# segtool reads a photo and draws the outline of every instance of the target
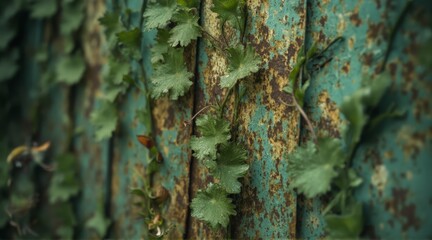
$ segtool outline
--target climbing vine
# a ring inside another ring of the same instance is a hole
[[[220,86],[226,90],[223,100],[216,105],[207,106],[196,114],[201,114],[204,110],[212,109],[197,119],[196,124],[200,136],[193,136],[191,140],[191,147],[194,152],[194,157],[199,160],[202,166],[208,169],[215,181],[200,191],[192,201],[192,216],[205,221],[213,227],[226,227],[229,222],[229,217],[235,214],[235,207],[232,203],[231,195],[239,193],[241,189],[241,184],[238,179],[244,176],[249,167],[245,162],[247,155],[245,150],[233,135],[232,128],[237,122],[237,112],[240,98],[239,83],[259,70],[260,61],[253,48],[248,45],[244,38],[246,22],[245,5],[243,1],[234,0],[220,1],[215,1],[212,10],[219,16],[223,39],[220,40],[204,30],[199,24],[197,1],[180,1],[166,0],[152,3],[144,13],[144,25],[147,30],[157,29],[157,43],[151,48],[154,73],[151,79],[152,87],[152,97],[157,98],[166,95],[171,99],[175,100],[184,95],[192,84],[193,73],[189,72],[184,61],[184,49],[200,36],[204,37],[217,49],[223,53],[229,63],[229,70],[227,74],[221,77]],[[235,100],[232,121],[228,121],[227,110],[227,102],[234,96]],[[227,34],[231,34],[231,40],[227,41]],[[228,33],[227,28],[231,29],[235,33]]]
[[[77,162],[74,155],[66,150],[63,154],[56,153],[59,148],[47,142],[40,144],[40,128],[44,123],[43,117],[38,114],[44,111],[53,89],[58,89],[78,83],[82,79],[85,69],[85,63],[80,43],[81,28],[85,15],[83,0],[58,0],[18,1],[0,3],[0,28],[4,34],[0,38],[0,100],[5,103],[0,112],[0,123],[2,127],[0,141],[1,168],[0,181],[0,236],[8,238],[36,237],[43,238],[72,238],[77,223],[71,200],[80,193],[81,185],[77,177],[78,173]],[[64,134],[69,138],[73,135],[71,131]],[[41,74],[32,70],[36,67],[41,70]],[[36,32],[41,30],[45,33],[41,36]]]
[[[340,107],[340,111],[347,121],[341,130],[341,138],[330,137],[327,132],[320,132],[316,134],[311,122],[303,109],[304,103],[304,97],[309,87],[310,69],[310,63],[319,58],[323,58],[324,53],[334,44],[343,38],[338,37],[322,51],[318,51],[315,42],[307,52],[302,47],[297,56],[297,61],[289,77],[289,85],[284,88],[285,92],[291,95],[294,103],[293,105],[301,114],[306,123],[312,138],[287,156],[289,164],[288,172],[291,179],[290,187],[308,198],[314,198],[326,194],[332,197],[322,212],[329,237],[336,239],[355,239],[359,237],[363,229],[363,208],[361,203],[356,200],[353,193],[356,188],[362,184],[362,180],[352,166],[359,145],[372,135],[381,122],[387,118],[401,117],[404,113],[390,106],[383,107],[382,100],[391,83],[391,77],[386,73],[382,73],[375,78],[365,76],[359,89],[350,96],[345,97]],[[382,63],[385,67],[387,56]]]

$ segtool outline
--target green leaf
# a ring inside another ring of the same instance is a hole
[[[137,28],[135,28],[131,30],[127,30],[117,33],[116,35],[118,39],[118,42],[122,48],[124,56],[131,56],[135,58],[135,59],[139,59],[141,56],[140,50],[141,48],[141,31]]]
[[[233,143],[229,143],[221,146],[219,155],[216,161],[216,165],[214,169],[211,169],[211,172],[215,178],[219,179],[219,183],[221,187],[225,189],[229,193],[240,193],[241,188],[241,184],[237,179],[243,177],[250,167],[244,162],[247,158],[247,154],[245,150],[237,144]]]
[[[123,27],[121,25],[120,19],[120,15],[116,12],[105,12],[104,16],[102,16],[99,20],[99,21],[105,28],[105,34],[109,37],[118,32],[123,31]]]
[[[111,221],[104,216],[102,212],[98,210],[93,216],[93,217],[88,220],[87,220],[85,225],[87,228],[95,230],[100,237],[103,237],[105,234],[108,228],[111,223]]]
[[[12,51],[7,54],[7,56],[0,57],[0,83],[4,81],[8,80],[14,76],[18,70],[19,68],[17,62],[19,55],[18,51],[17,49],[13,49]]]
[[[37,0],[39,1],[34,1],[30,6],[30,12],[31,10],[30,16],[33,18],[47,18],[52,16],[56,13],[58,8],[56,0]]]
[[[193,83],[189,79],[194,75],[188,71],[183,59],[183,49],[173,49],[171,47],[165,57],[165,63],[156,65],[156,68],[151,81],[153,84],[152,98],[159,98],[163,95],[168,94],[171,100],[177,100],[181,96],[183,96]]]
[[[63,4],[62,11],[60,26],[60,31],[63,36],[70,34],[74,31],[75,31],[80,27],[85,15],[84,6],[82,2],[74,2],[67,4]]]
[[[216,0],[214,1],[213,2],[214,6],[210,9],[214,12],[218,14],[218,18],[220,18],[222,22],[224,22],[230,20],[235,21],[237,17],[241,14],[240,10],[243,6],[244,5],[244,1],[240,0]]]
[[[151,49],[152,56],[151,59],[152,64],[159,63],[165,61],[164,56],[164,55],[168,53],[169,46],[168,42],[170,37],[170,33],[168,30],[164,29],[158,29],[157,38],[156,36],[157,41],[156,43]]]
[[[131,68],[130,64],[124,61],[119,60],[112,57],[112,58],[109,59],[109,63],[106,70],[105,68],[104,71],[104,79],[108,82],[112,84],[118,85],[122,83],[123,83],[124,76],[128,75],[130,73],[131,69]]]
[[[237,47],[229,49],[230,60],[229,67],[229,73],[221,78],[220,86],[224,88],[232,88],[237,82],[237,81],[242,79],[252,74],[257,72],[259,70],[259,66],[261,62],[260,58],[256,55],[254,49],[251,47],[247,47],[245,50],[241,45]]]
[[[362,85],[359,89],[349,96],[345,97],[343,102],[340,108],[348,122],[348,127],[343,132],[344,138],[350,149],[353,149],[355,145],[359,142],[364,128],[369,120],[369,112],[377,106],[385,92],[388,88],[391,82],[388,75],[385,74],[375,79],[369,78],[364,78]]]
[[[328,138],[318,139],[318,143],[316,146],[313,142],[309,142],[304,146],[300,147],[289,155],[289,174],[291,178],[290,188],[297,188],[298,193],[303,193],[307,198],[312,198],[321,194],[325,193],[330,190],[332,179],[338,176],[337,167],[342,167],[345,161],[343,153],[341,149],[341,142],[337,139]]]
[[[174,15],[177,11],[177,5],[175,0],[162,0],[164,1],[159,1],[148,6],[144,14],[144,19],[145,27],[148,31],[149,30],[156,28],[164,28],[170,21],[173,17]]]
[[[355,203],[348,207],[346,213],[339,215],[333,214],[325,216],[326,228],[331,238],[336,239],[357,239],[359,236],[363,228],[363,212],[361,203]]]
[[[171,31],[171,37],[169,38],[169,42],[171,46],[175,47],[179,45],[184,47],[190,44],[192,40],[196,40],[197,38],[201,36],[201,31],[200,27],[198,23],[199,18],[197,16],[193,15],[189,12],[182,12],[175,15],[174,19],[177,24]]]
[[[55,71],[56,69],[56,77],[58,82],[62,82],[71,85],[79,82],[83,75],[86,67],[85,64],[83,57],[79,54],[74,54],[76,55],[68,56],[64,56],[59,59]]]
[[[49,193],[49,199],[50,203],[54,203],[60,201],[66,201],[70,198],[78,193],[80,188],[79,182],[77,180],[77,159],[73,155],[69,154],[64,154],[64,155],[57,157],[56,165],[56,169],[50,183],[48,191]]]
[[[102,102],[102,103],[96,110],[92,112],[91,116],[91,120],[92,124],[96,127],[96,139],[99,141],[109,138],[110,138],[114,130],[116,129],[118,118],[117,112],[114,104],[112,103],[106,102]]]
[[[216,185],[210,184],[205,191],[199,191],[196,196],[192,201],[191,206],[192,212],[192,216],[204,221],[208,223],[214,228],[219,226],[226,227],[229,222],[229,217],[232,215],[236,215],[232,201],[224,190]]]
[[[198,137],[193,136],[191,140],[191,147],[194,152],[194,156],[203,161],[208,160],[215,160],[217,157],[217,149],[220,144],[226,144],[231,137],[230,134],[230,123],[223,119],[217,118],[214,116],[209,115],[205,115],[196,120],[196,125],[198,130],[201,134],[201,137],[197,138]]]

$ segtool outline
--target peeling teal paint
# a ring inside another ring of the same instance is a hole
[[[430,208],[431,193],[425,185],[429,174],[423,169],[431,169],[431,164],[429,160],[431,145],[430,139],[431,119],[426,112],[421,113],[421,120],[415,120],[413,113],[416,103],[423,97],[413,97],[430,95],[431,88],[420,87],[421,83],[430,87],[431,73],[417,66],[418,60],[412,46],[419,47],[421,43],[418,39],[425,39],[425,31],[419,22],[414,22],[415,16],[419,17],[419,9],[413,9],[406,19],[396,38],[395,44],[387,67],[392,73],[395,85],[388,97],[394,100],[398,109],[407,110],[406,118],[386,121],[378,134],[378,138],[362,144],[354,160],[354,164],[364,181],[356,193],[356,197],[363,202],[366,215],[364,235],[371,238],[426,238],[432,234],[426,226],[431,224],[427,216],[431,213],[420,209]],[[364,0],[356,2],[344,1],[331,1],[327,4],[317,1],[311,1],[308,30],[309,47],[313,38],[323,44],[341,34],[346,41],[332,53],[333,59],[329,64],[312,76],[311,90],[307,94],[306,107],[312,115],[318,129],[325,126],[319,126],[322,112],[316,104],[320,93],[325,90],[329,92],[330,100],[340,105],[344,97],[350,94],[358,87],[363,76],[374,76],[380,65],[387,47],[388,35],[406,1],[393,2]],[[311,203],[301,204],[299,234],[300,238],[316,238],[324,235],[322,218],[317,227],[312,227],[309,220],[310,216],[319,214],[323,206],[322,202],[315,200]],[[427,135],[416,159],[404,158],[403,144],[398,143],[397,137],[404,125]],[[406,71],[415,76],[410,80],[406,78]],[[346,26],[341,31],[337,26],[344,22]],[[410,87],[408,91],[404,91],[411,83],[420,85]],[[430,99],[422,98],[430,103]],[[407,69],[413,63],[413,68]],[[356,15],[356,8],[360,9]]]

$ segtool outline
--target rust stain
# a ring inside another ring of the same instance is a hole
[[[324,129],[325,130],[332,136],[339,136],[339,127],[341,123],[340,114],[339,109],[335,102],[332,101],[328,92],[328,91],[325,90],[320,93],[318,97],[317,105],[318,105],[322,112],[319,125],[320,129]]]
[[[426,139],[426,133],[420,132],[414,132],[413,128],[408,125],[404,125],[399,131],[397,135],[397,142],[402,146],[405,160],[414,159],[416,159],[421,150],[425,144]]]
[[[354,26],[359,27],[362,23],[362,21],[360,17],[359,16],[358,10],[359,11],[358,7],[353,11],[355,12],[351,14],[350,19],[350,20]]]
[[[409,189],[397,188],[392,188],[392,199],[385,201],[385,208],[391,213],[395,216],[396,220],[402,224],[402,231],[406,232],[411,228],[418,230],[421,224],[421,220],[416,216],[416,206],[413,204],[408,202],[410,194]]]

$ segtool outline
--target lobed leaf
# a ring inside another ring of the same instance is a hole
[[[221,187],[225,189],[229,193],[240,193],[241,187],[241,183],[237,180],[242,177],[243,177],[248,170],[249,169],[249,165],[245,163],[247,156],[246,152],[243,148],[238,145],[234,143],[229,143],[221,146],[220,149],[220,153],[216,160],[216,164],[214,168],[210,170],[214,177],[218,179]]]
[[[232,199],[229,198],[227,193],[223,189],[216,185],[211,184],[203,191],[199,191],[196,197],[192,201],[191,206],[192,212],[192,216],[204,221],[208,223],[214,228],[219,226],[226,227],[229,222],[229,217],[232,215],[236,215],[235,207],[232,202]]]
[[[192,40],[196,40],[197,38],[201,36],[201,31],[200,27],[198,23],[199,18],[197,16],[193,15],[189,12],[182,12],[173,17],[177,24],[171,31],[171,37],[169,38],[169,42],[173,48],[179,45],[184,47],[190,44]]]
[[[83,58],[84,57],[79,54],[74,54],[76,55],[68,56],[64,56],[59,59],[55,69],[56,77],[58,82],[62,82],[68,84],[74,84],[79,82],[83,75],[85,70],[85,63]]]
[[[252,74],[257,72],[259,70],[259,66],[261,62],[260,58],[256,55],[254,49],[251,47],[247,47],[245,50],[241,45],[234,48],[229,49],[230,60],[229,65],[229,73],[221,78],[220,86],[224,88],[231,88],[240,80]]]
[[[159,1],[158,3],[154,3],[148,6],[144,14],[145,29],[150,30],[156,28],[164,28],[170,21],[173,17],[174,15],[177,11],[177,6],[176,1],[172,0],[165,0],[163,1]]]
[[[189,89],[192,84],[190,78],[194,75],[188,71],[184,62],[183,57],[183,50],[170,48],[168,52],[165,56],[165,63],[156,65],[156,68],[151,81],[153,83],[152,96],[154,98],[159,98],[163,95],[169,95],[170,99],[175,100],[184,95]]]
[[[337,168],[342,166],[345,160],[344,155],[341,149],[341,143],[339,139],[325,138],[318,140],[317,146],[313,142],[309,142],[304,146],[300,147],[291,154],[289,156],[289,174],[291,178],[290,188],[296,188],[299,193],[303,193],[306,197],[311,198],[325,193],[330,190],[332,181],[338,174]]]
[[[194,152],[194,156],[202,161],[211,160],[215,160],[217,157],[217,150],[218,146],[222,144],[226,144],[231,137],[230,134],[230,124],[226,120],[218,118],[214,116],[209,115],[205,115],[196,121],[197,129],[201,133],[201,137],[192,137],[191,142],[191,147]]]
[[[111,136],[117,125],[118,118],[116,109],[114,104],[107,102],[102,102],[101,106],[98,107],[96,111],[92,112],[91,117],[91,121],[94,126],[95,126],[96,130],[96,139],[99,141],[109,138]]]

